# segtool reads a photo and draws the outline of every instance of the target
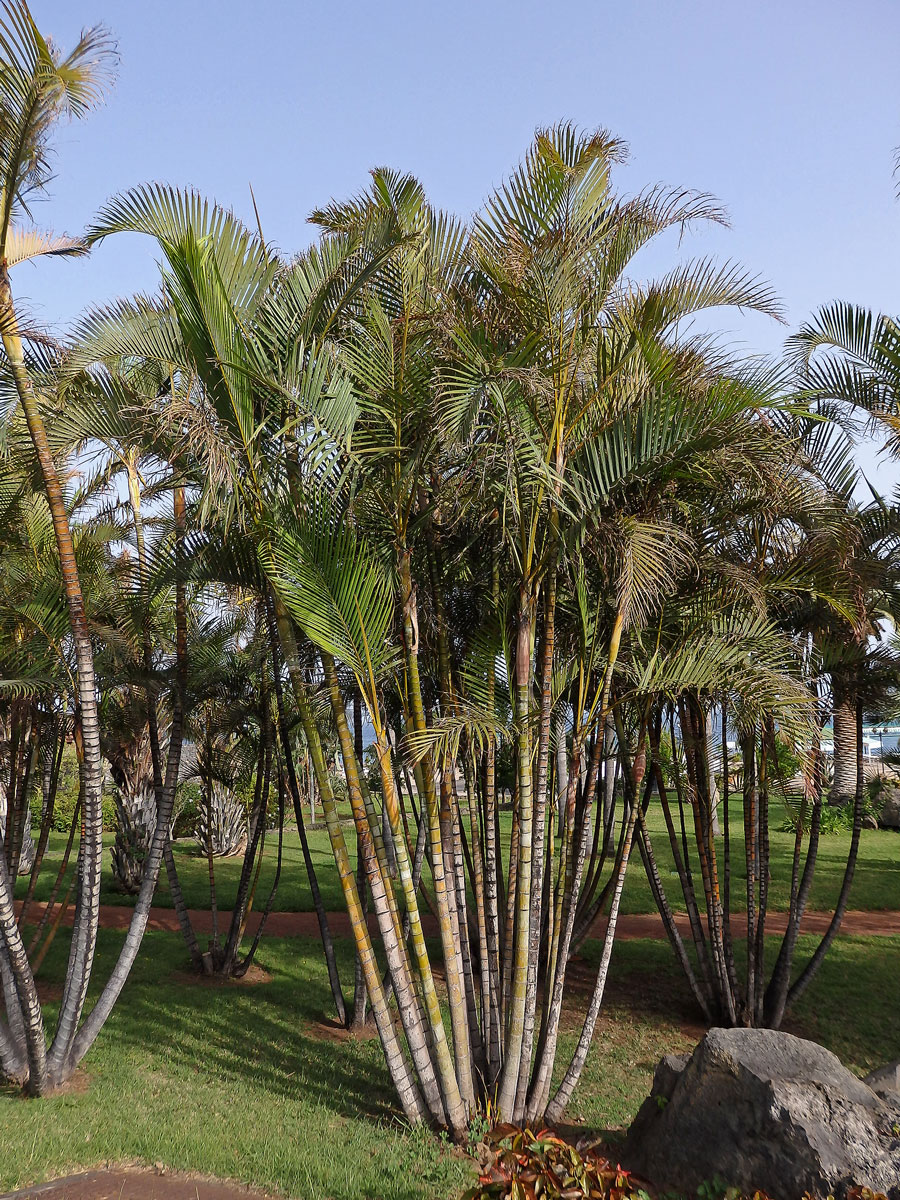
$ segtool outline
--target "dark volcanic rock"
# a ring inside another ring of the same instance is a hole
[[[880,1095],[846,1069],[833,1054],[817,1044],[781,1032],[744,1029],[711,1029],[691,1056],[666,1056],[658,1066],[651,1095],[644,1103],[619,1150],[623,1165],[654,1181],[659,1187],[692,1190],[717,1176],[731,1186],[766,1190],[775,1200],[800,1200],[804,1192],[841,1197],[851,1185],[863,1185],[900,1200],[900,1096],[885,1090]]]
[[[879,822],[883,827],[896,829],[900,828],[900,789],[893,787],[882,790],[879,799],[882,804]]]

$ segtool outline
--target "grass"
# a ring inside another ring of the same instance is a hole
[[[859,852],[850,898],[850,907],[864,911],[900,909],[900,834],[892,830],[862,830]],[[849,831],[821,835],[813,882],[807,906],[812,911],[832,911],[839,895],[851,839]],[[794,834],[778,831],[779,815],[774,811],[770,836],[771,860],[771,879],[769,887],[769,906],[774,911],[788,910]],[[657,862],[667,895],[677,909],[683,909],[684,903],[658,801],[650,807],[649,822]],[[743,909],[746,884],[741,802],[730,804],[732,872],[732,905],[734,910]],[[639,855],[635,852],[630,864],[623,895],[622,911],[635,913],[656,911]],[[722,838],[718,840],[720,879],[722,875]],[[700,877],[695,865],[695,876]]]
[[[313,911],[313,906],[298,836],[295,830],[285,830],[282,875],[275,906],[279,911]],[[209,909],[210,901],[207,861],[192,839],[180,839],[173,846],[179,877],[188,907],[195,909]],[[327,911],[343,910],[344,902],[327,833],[323,830],[312,830],[309,835],[312,855]],[[54,883],[65,849],[66,835],[52,833],[35,891],[36,900],[46,900]],[[217,897],[220,908],[228,909],[233,905],[241,869],[242,856],[215,860]],[[277,838],[269,834],[267,841],[255,907],[261,907],[271,888],[276,866]],[[133,905],[133,898],[115,890],[109,854],[104,853],[101,903],[128,906]],[[172,903],[165,870],[163,866],[154,903],[162,907],[171,907]],[[352,830],[348,830],[348,844],[355,864],[355,838]],[[23,895],[27,887],[27,880],[20,878],[17,882],[17,895]],[[77,839],[70,860],[69,873],[71,877],[77,851]],[[114,836],[104,833],[104,847],[111,848]]]
[[[867,831],[862,832],[859,856],[850,902],[853,908],[869,910],[900,909],[900,835],[891,830]],[[813,886],[808,907],[814,910],[832,910],[839,892],[850,839],[849,832],[822,835]],[[280,911],[309,911],[313,908],[297,833],[286,831],[283,872],[275,906]],[[174,844],[179,876],[189,908],[209,908],[207,864],[193,841],[186,839]],[[343,910],[343,900],[327,835],[323,828],[309,832],[312,854],[327,910]],[[772,862],[770,904],[773,910],[787,909],[794,835],[771,831]],[[671,901],[678,910],[684,906],[658,802],[650,806],[649,821],[661,875]],[[656,909],[637,853],[630,864],[621,908],[624,913],[650,913]],[[216,860],[217,893],[220,906],[228,909],[233,903],[240,871],[240,859]],[[66,838],[61,834],[52,834],[45,863],[35,894],[38,900],[47,898],[61,860]],[[742,836],[732,836],[734,908],[741,908],[745,879]],[[258,907],[268,894],[274,874],[277,838],[269,835],[260,881]],[[132,899],[114,891],[108,853],[104,854],[103,903],[132,904]],[[171,907],[171,899],[163,870],[155,903]],[[731,804],[732,830],[742,830],[740,803]],[[351,828],[344,831],[352,858],[355,862],[355,839]],[[23,895],[27,881],[18,880],[18,893]],[[509,815],[504,813],[504,828],[508,834]],[[112,834],[106,834],[105,841],[111,846]]]
[[[296,1196],[345,1200],[391,1196],[403,1200],[456,1195],[471,1175],[470,1165],[430,1135],[403,1127],[392,1104],[388,1080],[378,1039],[338,1040],[318,1024],[330,1004],[319,946],[306,939],[267,942],[259,963],[273,975],[271,982],[249,985],[204,985],[182,974],[186,958],[178,936],[150,932],[118,1006],[85,1063],[86,1087],[36,1102],[0,1093],[0,1192],[105,1162],[141,1162],[226,1177]],[[94,978],[104,979],[121,944],[121,934],[103,931]],[[57,948],[42,973],[47,984],[60,980],[64,947]]]
[[[84,1086],[37,1103],[0,1092],[0,1191],[107,1162],[140,1162],[228,1177],[293,1196],[417,1200],[458,1195],[471,1177],[472,1165],[430,1135],[407,1129],[397,1115],[378,1041],[348,1039],[322,1021],[331,1006],[319,945],[308,939],[264,939],[257,961],[272,980],[255,986],[203,986],[184,974],[187,959],[178,936],[151,932],[109,1024],[85,1063]],[[618,942],[606,998],[590,1057],[568,1113],[574,1122],[603,1129],[626,1126],[649,1089],[655,1064],[663,1053],[690,1049],[703,1032],[689,994],[666,942]],[[860,1074],[900,1055],[895,997],[900,965],[900,938],[840,938],[786,1028],[824,1043]],[[900,836],[886,831],[864,831],[850,906],[871,910],[900,908]],[[589,942],[572,974],[572,992],[564,1018],[557,1065],[561,1073],[577,1040],[598,949]],[[823,835],[810,908],[831,909],[840,887],[850,834]],[[287,832],[278,911],[309,911],[312,906],[296,832]],[[207,864],[190,841],[175,844],[180,879],[190,908],[209,907]],[[327,909],[344,908],[326,832],[314,829],[309,837]],[[772,831],[772,909],[786,907],[792,836]],[[680,892],[657,805],[649,815],[662,877],[673,904],[681,908]],[[627,914],[655,911],[640,860],[633,858],[622,903]],[[53,1016],[53,989],[63,974],[68,937],[62,934],[41,971],[49,1019]],[[35,895],[46,899],[61,858],[65,837],[54,833]],[[216,862],[220,906],[231,907],[236,889],[240,860]],[[123,935],[102,930],[94,979],[106,979]],[[268,893],[275,865],[275,838],[269,838],[257,904]],[[735,908],[740,907],[742,838],[733,838]],[[129,905],[132,900],[114,891],[106,854],[103,902]],[[351,978],[350,943],[339,942],[345,982]],[[155,903],[172,904],[163,874]],[[803,937],[798,948],[798,965],[815,943]],[[732,827],[741,829],[737,803],[732,810]],[[347,829],[351,856],[355,840]]]
[[[628,1125],[649,1090],[656,1064],[663,1053],[690,1051],[705,1030],[668,942],[639,940],[615,943],[610,978],[592,1050],[569,1109],[571,1119],[600,1129]],[[896,1008],[897,980],[900,969],[900,937],[841,937],[836,940],[809,989],[788,1015],[783,1028],[788,1032],[818,1041],[832,1051],[859,1076],[900,1057],[900,1032]],[[795,966],[801,967],[819,940],[806,936],[799,938]],[[599,955],[598,943],[586,943],[584,958],[593,964]],[[774,958],[775,941],[769,959]]]
[[[0,1092],[0,1191],[107,1162],[141,1162],[229,1177],[299,1198],[418,1200],[459,1195],[472,1176],[472,1165],[429,1134],[410,1130],[397,1118],[378,1040],[348,1040],[322,1019],[329,1009],[327,985],[318,944],[306,938],[265,941],[259,959],[273,979],[253,986],[209,986],[184,977],[185,953],[176,935],[150,933],[116,1010],[85,1063],[84,1086],[36,1103]],[[587,1066],[569,1109],[571,1120],[601,1129],[626,1125],[648,1091],[655,1063],[664,1052],[690,1049],[703,1032],[666,943],[635,941],[616,945],[606,1001]],[[900,971],[900,938],[840,938],[787,1028],[822,1041],[860,1073],[900,1055],[900,1029],[896,1021],[896,981]],[[575,1044],[598,947],[589,943],[577,968],[560,1047],[560,1071]],[[103,980],[121,943],[121,934],[103,931],[95,977]],[[60,981],[66,947],[57,945],[42,972],[45,989]],[[347,977],[349,943],[340,943]],[[801,953],[810,951],[812,940],[801,939]]]

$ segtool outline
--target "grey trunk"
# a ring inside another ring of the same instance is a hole
[[[830,804],[845,804],[853,800],[856,789],[857,736],[855,707],[849,695],[836,692],[833,714],[834,766],[834,776],[829,798]]]

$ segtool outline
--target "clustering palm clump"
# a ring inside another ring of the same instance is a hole
[[[68,59],[41,38],[22,3],[6,0],[1,11],[0,290],[6,402],[0,490],[4,855],[0,857],[0,966],[7,1017],[0,1027],[1,1071],[38,1095],[65,1081],[101,1031],[137,954],[163,864],[194,964],[203,971],[241,974],[254,955],[240,950],[267,832],[294,813],[314,898],[336,1011],[348,1025],[368,1002],[404,1114],[462,1137],[477,1110],[520,1124],[559,1120],[582,1072],[601,1008],[626,871],[636,849],[697,1002],[710,1023],[779,1025],[789,1002],[807,985],[840,923],[855,865],[864,795],[856,732],[863,715],[891,704],[896,661],[876,640],[894,612],[899,521],[890,502],[856,503],[847,404],[896,421],[896,384],[888,324],[866,331],[866,369],[819,362],[836,317],[801,332],[787,365],[740,360],[692,329],[692,316],[725,305],[780,316],[772,290],[734,265],[695,259],[644,281],[633,260],[658,235],[725,219],[710,196],[659,187],[623,197],[613,179],[626,150],[614,137],[561,125],[539,133],[518,168],[468,225],[433,207],[414,177],[379,169],[361,195],[313,213],[317,235],[309,249],[288,260],[229,212],[189,190],[145,184],[107,202],[82,241],[22,232],[27,190],[42,187],[45,142],[58,115],[81,115],[98,97],[111,52],[105,33],[92,30]],[[77,906],[59,1024],[49,1047],[12,884],[17,870],[39,871],[65,742],[80,758]],[[122,232],[145,234],[162,260],[159,290],[88,312],[61,346],[29,330],[18,316],[8,269],[28,256],[82,252]],[[819,732],[835,713],[837,793],[854,804],[853,840],[834,923],[810,959],[796,964],[797,936],[813,876],[826,790]],[[109,771],[118,818],[113,862],[136,908],[115,970],[84,1017],[98,919],[104,774]],[[214,938],[203,950],[181,895],[170,839],[180,781],[199,780],[201,838],[209,866]],[[310,792],[323,813],[356,943],[357,984],[346,997],[304,829]],[[772,810],[791,813],[795,838],[788,927],[771,967],[764,960]],[[602,951],[573,1055],[557,1064],[569,961],[603,915]],[[691,924],[690,954],[665,895],[647,815],[659,804]],[[217,923],[215,856],[242,854],[239,896],[226,930]],[[33,849],[28,796],[37,787],[45,801]],[[731,790],[742,798],[740,840],[728,826]],[[746,943],[736,949],[731,911],[746,912]]]

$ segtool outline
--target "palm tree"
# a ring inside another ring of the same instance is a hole
[[[99,102],[116,56],[107,32],[99,26],[85,32],[72,52],[63,58],[39,32],[23,0],[4,0],[0,13],[0,336],[40,467],[50,507],[67,601],[76,663],[80,729],[84,748],[84,842],[81,858],[81,895],[56,1035],[48,1053],[34,982],[13,917],[9,879],[0,878],[0,923],[16,982],[26,1049],[29,1090],[38,1094],[64,1074],[90,979],[97,930],[102,841],[102,767],[92,651],[70,527],[58,472],[49,446],[39,398],[28,369],[9,273],[16,264],[46,255],[65,255],[84,251],[82,241],[21,228],[18,222],[29,213],[29,204],[43,193],[50,176],[48,160],[49,139],[56,121],[65,116],[81,117]]]
[[[546,815],[558,564],[567,544],[573,547],[589,525],[596,539],[618,542],[626,569],[611,585],[616,597],[604,652],[609,668],[600,696],[584,707],[590,722],[606,720],[609,689],[622,638],[634,616],[639,590],[652,588],[666,534],[651,521],[628,527],[608,501],[611,446],[658,405],[662,424],[682,407],[691,372],[702,374],[707,365],[673,337],[679,321],[702,308],[739,303],[777,314],[772,292],[736,269],[696,261],[642,287],[624,283],[636,252],[666,229],[724,217],[710,197],[658,188],[621,202],[611,194],[610,173],[625,147],[603,131],[586,138],[563,126],[540,134],[521,168],[487,205],[473,230],[473,297],[485,317],[459,332],[458,372],[448,389],[452,397],[466,376],[485,391],[494,424],[493,442],[508,449],[495,502],[510,533],[505,548],[518,570],[515,716],[519,731],[520,856],[531,858],[531,879],[522,878],[511,1005],[512,1051],[504,1063],[500,1094],[505,1112],[522,1112],[535,1025],[541,913],[544,905]],[[537,771],[532,784],[528,720],[532,651],[539,624]],[[560,1095],[571,1094],[593,1027],[590,1017]],[[540,1114],[547,1099],[549,1056],[542,1062],[529,1113]],[[648,446],[639,444],[625,471],[640,473]],[[578,751],[591,726],[576,730]],[[680,558],[673,532],[673,567]],[[600,970],[596,1007],[604,987]]]
[[[28,647],[6,656],[7,688],[39,701],[39,735],[46,740],[47,760],[42,780],[45,802],[35,866],[39,866],[49,833],[64,741],[71,728],[80,763],[84,754],[77,704],[77,665],[50,506],[44,493],[32,494],[26,485],[34,453],[22,441],[14,419],[7,428],[12,460],[20,467],[6,476],[9,484],[19,479],[12,507],[5,515],[3,569],[0,586],[0,616],[8,644]],[[91,642],[101,647],[99,680],[104,686],[107,717],[127,690],[128,672],[140,658],[140,605],[127,587],[134,573],[126,557],[113,555],[110,544],[122,538],[124,529],[102,510],[88,520],[83,511],[92,494],[66,488],[64,495]],[[3,1056],[4,1071],[33,1089],[47,1090],[71,1073],[99,1031],[123,985],[145,928],[174,798],[175,775],[164,790],[144,862],[143,879],[122,956],[87,1021],[77,1028],[61,1065],[35,1082],[14,1043],[23,1037],[17,988],[5,988],[12,1040],[10,1053]],[[84,804],[84,775],[62,866],[29,954],[37,953],[30,964],[22,946],[22,962],[32,978],[60,924],[57,916],[37,950],[63,879]],[[117,768],[127,769],[130,753],[111,718],[104,746]],[[168,769],[177,773],[182,705],[176,696],[172,709]],[[176,565],[175,633],[184,621],[183,588]],[[48,398],[57,393],[58,378],[44,370],[39,379]],[[176,648],[176,694],[183,649]],[[33,869],[25,907],[32,896],[37,872]],[[177,564],[180,535],[176,530],[175,555]],[[23,927],[24,908],[17,921],[18,931]],[[124,741],[134,741],[134,728]],[[82,835],[79,858],[87,839]]]
[[[873,429],[882,428],[887,436],[886,446],[895,457],[900,451],[900,329],[894,318],[843,302],[837,302],[819,309],[787,342],[788,354],[798,368],[798,388],[804,398],[817,404],[827,415],[852,417],[854,408],[865,415]]]
[[[815,404],[823,413],[851,423],[859,414],[865,414],[870,430],[887,433],[885,447],[894,458],[900,456],[900,328],[892,318],[842,301],[820,309],[788,342],[788,353],[798,370],[798,388],[802,398]],[[845,802],[854,795],[857,748],[855,706],[852,683],[838,669],[834,677],[833,711],[834,731],[834,781],[832,793],[837,802]]]
[[[360,407],[347,461],[354,488],[296,490],[270,517],[265,565],[291,617],[320,649],[321,673],[330,693],[373,898],[415,1074],[388,1059],[407,1112],[461,1132],[467,1115],[488,1093],[506,1118],[558,1116],[581,1072],[602,999],[615,916],[578,1049],[552,1102],[549,1082],[597,778],[581,789],[585,752],[599,761],[618,654],[692,556],[676,527],[646,512],[625,520],[622,501],[722,456],[759,400],[750,387],[714,383],[716,367],[698,348],[679,344],[673,331],[678,318],[706,304],[741,302],[772,310],[769,292],[736,272],[697,264],[643,290],[624,286],[623,275],[636,249],[662,229],[719,212],[706,198],[655,194],[617,203],[608,176],[621,147],[603,134],[586,140],[564,127],[539,137],[522,169],[492,202],[463,250],[453,224],[428,208],[415,181],[378,171],[370,194],[316,214],[328,237],[355,235],[369,222],[395,225],[404,241],[337,334]],[[452,1052],[432,998],[432,971],[419,920],[417,858],[424,846],[442,938],[452,1030]],[[549,751],[559,675],[575,700],[561,845],[551,836]],[[354,674],[375,732],[381,778],[374,794],[355,760],[335,676],[336,659]],[[499,878],[495,754],[510,741],[518,768],[505,886]],[[419,772],[404,801],[386,697],[397,688],[402,738]],[[624,819],[609,886],[616,913],[638,809],[633,803]],[[387,813],[397,853],[398,897],[380,828],[379,806]],[[561,581],[580,597],[572,615],[558,608]],[[543,975],[545,1004],[538,1021],[538,978]],[[586,548],[592,571],[577,565]]]
[[[191,193],[150,185],[114,199],[102,211],[88,238],[94,241],[121,231],[140,232],[157,238],[166,259],[161,297],[154,301],[123,302],[90,315],[82,326],[77,365],[103,364],[114,371],[133,359],[170,380],[153,407],[173,459],[192,486],[192,511],[208,561],[216,558],[229,583],[257,589],[265,600],[268,590],[256,560],[252,532],[260,520],[266,496],[284,485],[290,470],[328,469],[329,448],[309,423],[309,414],[319,402],[337,407],[349,391],[330,367],[326,338],[335,310],[357,285],[359,246],[348,240],[324,254],[312,251],[288,268],[231,214]],[[330,933],[308,847],[300,797],[285,735],[281,739],[306,865],[326,953],[333,996],[341,1019],[346,1014]],[[305,682],[293,668],[292,681],[307,744],[313,747],[313,763],[321,795],[331,790]],[[285,661],[293,665],[297,656],[289,638],[280,646],[274,613],[271,650],[279,672]],[[181,909],[182,923],[194,957],[200,956]],[[291,450],[286,452],[280,432],[287,420]],[[169,855],[170,886],[174,885],[174,865]]]
[[[153,578],[181,581],[180,713],[189,694],[185,581],[230,613],[237,597],[253,611],[252,666],[230,698],[240,729],[209,709],[209,746],[253,745],[258,819],[271,770],[293,798],[339,1015],[348,1014],[305,837],[289,710],[292,703],[314,773],[373,1015],[404,1113],[462,1136],[479,1105],[509,1120],[558,1119],[579,1079],[600,1013],[626,868],[636,841],[660,896],[645,816],[655,786],[663,790],[662,746],[668,724],[682,848],[692,821],[697,864],[682,850],[683,879],[707,917],[695,990],[711,1011],[739,1017],[729,925],[729,851],[721,873],[715,842],[710,714],[723,703],[744,734],[749,847],[765,837],[775,729],[808,747],[816,710],[805,659],[781,609],[807,582],[771,565],[807,518],[789,509],[805,483],[790,408],[774,380],[681,330],[702,307],[736,304],[778,315],[771,290],[734,267],[692,262],[647,285],[631,279],[635,254],[660,232],[723,216],[709,197],[655,189],[628,200],[615,195],[610,177],[624,150],[614,138],[561,127],[539,134],[524,163],[469,228],[432,208],[416,179],[379,169],[366,193],[314,214],[323,234],[313,248],[287,264],[233,216],[192,193],[146,185],[108,202],[88,236],[91,242],[125,230],[153,236],[165,262],[159,295],[114,303],[83,321],[68,369],[104,380],[136,371],[157,382],[145,397],[178,501],[177,573]],[[568,964],[575,945],[608,909],[601,960],[575,1052],[552,1090]],[[359,850],[359,873],[352,868],[326,751],[335,733]],[[748,864],[754,955],[764,934],[765,854]],[[424,938],[423,904],[438,917],[439,956]],[[367,893],[388,969],[382,975],[365,911]],[[373,763],[362,761],[362,708],[374,733]],[[252,830],[241,880],[247,897],[259,823]],[[799,848],[794,913],[802,913],[805,873]],[[501,781],[511,785],[512,813],[501,813]],[[219,771],[211,747],[204,764],[210,782]],[[446,1021],[437,980],[439,966],[447,983]]]
[[[641,853],[670,938],[701,1009],[711,1023],[780,1026],[787,1008],[809,984],[841,924],[856,863],[864,784],[858,755],[853,763],[854,826],[842,885],[829,930],[793,978],[797,941],[818,852],[824,782],[819,744],[821,727],[831,710],[836,676],[853,683],[853,732],[861,722],[861,692],[869,648],[880,619],[890,614],[896,582],[896,515],[884,502],[859,510],[852,500],[857,474],[849,441],[837,425],[772,411],[766,423],[782,431],[782,458],[767,465],[759,454],[754,462],[755,487],[763,487],[753,505],[742,488],[737,509],[731,493],[712,494],[698,509],[706,545],[702,575],[676,603],[672,642],[661,623],[659,646],[683,666],[712,653],[704,682],[681,691],[666,678],[665,694],[672,760],[663,768],[657,729],[653,772],[696,952],[696,968],[684,950],[658,870],[648,831],[641,827]],[[794,834],[788,926],[767,979],[764,952],[770,868],[768,833],[770,815],[787,811]],[[733,772],[740,774],[747,893],[739,897],[731,885],[734,846],[728,819]],[[757,679],[741,681],[730,652],[719,647],[723,616],[758,643],[752,653]],[[717,751],[724,795],[722,839],[711,826],[709,713],[722,730]],[[730,910],[733,901],[745,907],[747,967],[742,977],[736,969]],[[804,765],[797,780],[781,776],[779,744],[790,746]],[[727,731],[739,741],[740,753],[730,760]],[[702,636],[697,617],[709,626]]]

